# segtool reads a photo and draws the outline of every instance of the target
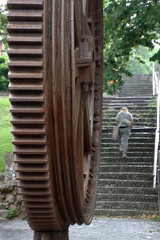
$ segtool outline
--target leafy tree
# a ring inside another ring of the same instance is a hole
[[[150,0],[152,1],[144,0],[105,0],[104,3],[104,90],[111,94],[114,90],[119,90],[123,84],[121,74],[126,74],[127,76],[131,76],[131,73],[129,69],[129,62],[130,56],[134,54],[133,48],[135,48],[140,45],[146,47],[151,50],[154,49],[154,42],[158,44],[158,39],[160,12],[160,5],[158,0]],[[152,60],[156,61],[157,59],[160,63],[160,51],[152,57]]]
[[[7,10],[7,6],[5,5],[0,5],[0,36],[2,37],[2,41],[4,45],[4,49],[3,54],[4,55],[0,56],[0,90],[7,90],[8,88],[8,82],[9,84],[8,75],[8,70],[9,72],[8,63],[8,56],[6,52],[8,47],[7,40],[7,23],[8,23],[6,14]]]
[[[6,13],[8,9],[7,10],[7,5],[0,5],[0,36],[2,37],[2,41],[4,45],[4,49],[7,50],[8,45],[7,42],[7,24],[8,22]]]
[[[4,55],[0,57],[0,90],[2,90],[6,91],[8,88],[9,81],[8,78],[8,70],[9,72],[8,63],[8,55],[6,54],[2,54]]]
[[[133,75],[138,74],[151,74],[152,72],[152,63],[149,59],[155,54],[156,54],[158,50],[155,48],[151,51],[148,50],[148,48],[140,45],[138,48],[133,48],[132,50],[132,54],[129,59],[130,71]]]

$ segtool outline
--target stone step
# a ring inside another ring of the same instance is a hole
[[[154,142],[151,143],[146,141],[144,144],[144,142],[138,143],[134,141],[129,140],[129,145],[130,149],[132,147],[136,149],[136,148],[141,149],[151,148],[150,149],[154,148]],[[119,146],[118,142],[116,142],[112,140],[111,141],[113,141],[109,143],[105,142],[102,142],[101,145],[102,149],[105,148],[115,148],[119,147]]]
[[[134,121],[134,127],[138,128],[139,127],[155,127],[156,125],[156,120],[152,119],[151,120],[149,119],[144,119],[140,121]],[[106,120],[105,122],[103,119],[102,126],[104,128],[109,127],[113,127],[117,124],[115,124],[115,119],[113,120],[108,119],[108,121]]]
[[[144,90],[149,89],[152,93],[152,83],[150,82],[145,81],[140,83],[136,82],[138,81],[134,81],[132,82],[125,82],[123,86],[122,87],[121,91],[122,91],[127,88],[131,89],[132,92],[132,88],[134,92],[134,89],[142,90],[144,93]],[[151,95],[152,97],[152,94]]]
[[[125,76],[124,75],[122,79],[126,82],[131,82],[132,85],[132,82],[137,81],[138,84],[142,82],[152,82],[152,74],[143,74],[145,75],[137,74],[139,75],[134,75],[131,77]]]
[[[133,85],[133,83],[137,83],[137,85],[141,85],[146,83],[147,84],[152,84],[152,78],[148,79],[143,79],[133,78],[131,77],[130,79],[126,79],[124,80],[125,82],[123,86],[127,84]]]
[[[137,128],[141,128],[139,127],[144,128],[151,127],[156,129],[156,121],[150,122],[146,121],[146,122],[144,121],[142,122],[134,122],[134,127]],[[109,122],[109,121],[107,122],[102,124],[102,130],[106,130],[107,128],[111,128],[111,131],[113,131],[113,127],[114,128],[116,124],[115,125],[115,121],[113,122]]]
[[[138,180],[136,181],[143,180],[152,181],[153,179],[153,174],[151,173],[144,173],[130,172],[132,173],[128,172],[121,172],[117,171],[119,172],[111,172],[101,173],[100,171],[99,175],[99,179],[107,179],[124,180]]]
[[[96,206],[97,209],[102,209],[106,208],[115,209],[121,210],[119,209],[128,209],[139,210],[144,209],[155,210],[155,208],[158,212],[158,203],[152,202],[141,202],[137,201],[133,202],[125,201],[97,201]]]
[[[115,105],[115,106],[119,105],[120,107],[122,104],[126,106],[127,104],[128,108],[130,105],[131,107],[134,106],[142,106],[140,107],[144,106],[144,108],[147,108],[147,106],[150,107],[155,107],[157,102],[156,99],[149,100],[145,99],[143,100],[139,100],[138,98],[136,95],[135,99],[136,98],[135,100],[131,99],[130,100],[128,99],[124,99],[124,97],[121,97],[121,99],[103,99],[103,106],[112,105],[116,104]],[[136,100],[137,98],[138,100]]]
[[[97,204],[100,201],[115,201],[116,198],[116,201],[122,201],[137,202],[141,201],[142,202],[155,202],[157,205],[158,198],[157,194],[152,195],[150,192],[147,194],[142,194],[140,193],[136,194],[132,193],[130,194],[126,194],[119,192],[119,195],[118,193],[113,194],[112,192],[112,194],[108,193],[98,194],[97,197]],[[101,192],[101,189],[100,190]]]
[[[126,94],[127,90],[130,94],[131,91],[132,95],[134,93],[138,94],[136,93],[141,93],[143,94],[150,93],[151,96],[152,94],[152,89],[150,85],[145,86],[143,85],[139,86],[133,85],[135,86],[125,85],[124,84],[123,88],[119,94],[124,93]]]
[[[135,82],[131,84],[129,83],[125,83],[122,87],[120,91],[121,92],[125,91],[125,89],[130,89],[131,92],[134,92],[134,90],[142,91],[144,94],[145,90],[150,90],[151,94],[152,97],[152,83],[146,83],[148,82],[144,83],[146,82],[139,84],[138,84]]]
[[[132,114],[133,118],[133,123],[134,121],[133,125],[135,128],[135,124],[139,123],[143,124],[144,121],[146,123],[151,122],[156,123],[157,119],[156,121],[157,116],[155,113],[154,115],[152,114],[147,113],[149,114],[140,115],[136,114]],[[107,114],[105,112],[102,116],[102,125],[105,125],[109,123],[114,123],[115,125],[116,121],[117,114]]]
[[[130,161],[130,162],[127,160],[131,160],[129,159],[126,160],[128,161],[123,160],[125,161],[120,160],[119,162],[114,160],[113,161],[111,157],[110,160],[102,162],[102,159],[101,162],[100,166],[103,167],[103,165],[115,165],[115,164],[120,166],[125,163],[129,165],[129,164],[135,166],[133,165],[137,166],[135,165],[141,165],[145,164],[147,166],[153,166],[153,159],[152,162],[148,161],[149,162],[145,161],[138,161],[140,162],[134,161]],[[124,157],[123,159],[125,159]]]
[[[144,187],[152,188],[153,186],[153,181],[141,180],[135,181],[137,180],[123,180],[115,179],[117,180],[113,179],[99,179],[98,184],[98,193],[100,193],[99,188],[99,187],[103,186],[118,187],[137,187],[146,188]]]
[[[137,90],[142,92],[143,93],[147,90],[149,90],[151,93],[151,97],[152,95],[152,85],[153,84],[149,83],[136,84],[136,82],[133,83],[135,84],[125,83],[122,87],[122,88],[120,92],[122,92],[126,90],[127,89],[131,91],[132,92],[134,92],[134,90]]]
[[[139,118],[135,117],[134,117],[133,121],[134,119],[134,125],[137,124],[143,124],[144,123],[145,124],[150,122],[151,123],[156,123],[156,118],[150,118],[149,116],[146,116],[142,117],[137,117]],[[104,125],[108,123],[114,123],[115,125],[116,115],[113,119],[113,117],[111,117],[107,119],[103,119],[102,121],[102,125]]]
[[[140,107],[144,109],[147,108],[145,109],[150,108],[155,108],[155,106],[153,105],[149,105],[149,103],[141,102],[137,103],[139,102],[129,102],[131,103],[127,102],[121,102],[121,103],[117,101],[118,102],[114,102],[110,101],[112,102],[103,102],[103,108],[106,107],[115,107],[113,108],[127,106],[130,110],[132,106],[133,107],[136,108],[140,108]]]
[[[130,136],[139,138],[138,137],[146,138],[144,137],[153,138],[154,138],[156,128],[153,129],[155,130],[149,131],[135,131],[135,130],[133,127],[131,131],[130,130],[131,135]],[[102,136],[112,136],[112,134],[113,128],[106,128],[108,129],[103,129],[102,132]]]
[[[126,104],[125,107],[129,108],[128,109],[133,115],[138,114],[139,116],[147,114],[155,114],[156,112],[156,107],[150,106],[147,105],[143,107],[144,106],[136,104],[134,105],[130,105]],[[113,115],[119,112],[121,108],[122,107],[124,107],[120,104],[119,106],[118,104],[114,106],[110,106],[109,104],[103,104],[102,110],[103,108],[103,114],[108,114]]]
[[[141,110],[143,109],[138,110],[140,109],[137,109],[137,107],[132,107],[132,109],[129,107],[128,107],[130,112],[132,113],[133,117],[139,117],[143,118],[142,117],[146,116],[150,115],[148,116],[156,117],[156,109],[152,108],[152,106],[149,110],[149,108],[145,109]],[[118,109],[113,109],[112,107],[110,108],[104,106],[103,108],[102,115],[104,118],[111,117],[113,118],[116,117],[121,108],[121,107],[120,105]]]
[[[120,95],[121,97],[126,96],[132,96],[136,97],[137,96],[138,98],[139,95],[144,96],[148,96],[148,97],[152,94],[150,93],[145,92],[145,94],[143,93],[139,93],[136,92],[134,93],[135,92],[131,93],[127,92],[129,93],[126,92],[124,93],[123,93]]]
[[[129,106],[127,105],[128,108],[130,112],[134,115],[134,113],[137,114],[137,113],[141,115],[139,116],[144,116],[144,115],[156,113],[156,107],[148,106],[145,107],[145,110],[143,106]],[[121,105],[117,105],[111,106],[107,105],[103,105],[102,109],[103,111],[103,115],[111,113],[112,115],[116,116],[120,110],[122,108],[120,107],[124,107]]]
[[[138,136],[135,134],[131,133],[129,137],[129,141],[134,142],[132,141],[139,143],[137,142],[152,142],[150,143],[154,142],[155,136],[155,134],[151,136],[148,134],[144,134],[142,135],[138,134]],[[108,133],[102,133],[102,140],[100,141],[108,143],[106,142],[110,141],[110,143],[113,143],[112,136],[112,132]],[[113,142],[116,143],[116,141]],[[135,141],[134,140],[135,138]]]
[[[147,140],[147,138],[150,139],[154,139],[155,137],[155,130],[151,132],[136,132],[134,131],[133,133],[133,128],[130,132],[130,138],[137,138],[136,140],[138,140],[138,138],[144,139],[146,138]],[[110,128],[108,132],[108,129],[103,129],[102,132],[102,138],[108,138],[112,139],[112,135],[113,127],[111,130]]]
[[[132,77],[128,79],[124,79],[125,82],[123,86],[127,84],[132,84],[130,85],[137,84],[139,85],[140,84],[152,84],[152,77],[149,79],[142,79],[135,77],[137,78],[132,78]]]
[[[141,133],[155,133],[156,128],[154,127],[137,127],[133,126],[132,130],[131,128],[131,133],[134,132],[135,132],[138,133],[136,132]],[[111,127],[107,127],[107,129],[101,131],[107,131],[105,132],[110,131],[111,131],[114,129]]]
[[[100,209],[96,208],[95,215],[98,216],[141,216],[142,214],[149,215],[155,215],[153,214],[157,215],[158,214],[158,210],[151,210],[144,208],[146,209],[140,209],[142,210],[138,209],[139,210],[135,209],[118,209],[120,210],[116,209],[106,208],[102,209],[102,208]]]
[[[136,152],[138,154],[142,152],[147,151],[147,153],[149,152],[153,152],[154,150],[154,143],[150,143],[144,142],[140,143],[128,142],[128,153],[131,152]],[[102,141],[101,146],[101,152],[113,152],[115,151],[116,153],[120,152],[119,149],[118,139],[117,141],[110,140],[113,142],[109,143],[103,143]]]
[[[128,82],[130,82],[132,84],[135,80],[139,85],[139,83],[144,82],[152,82],[152,74],[143,74],[145,75],[137,74],[139,75],[134,75],[131,77],[125,76],[124,75],[122,79],[127,83]]]
[[[130,135],[133,136],[138,137],[141,136],[139,137],[143,136],[142,137],[146,136],[147,137],[151,137],[155,135],[156,127],[137,127],[133,126],[133,127],[130,131]],[[107,126],[109,127],[101,126],[103,127],[102,132],[102,134],[110,134],[111,136],[113,129],[113,127]]]
[[[155,138],[155,133],[153,136],[149,136],[144,134],[145,135],[140,135],[136,136],[134,133],[134,136],[132,132],[129,137],[129,142],[144,143],[145,141],[148,142],[153,143]],[[100,141],[108,143],[109,140],[110,143],[115,143],[119,141],[115,141],[113,142],[112,137],[112,133],[108,134],[110,133],[106,134],[108,133],[104,134],[102,134],[102,140]]]
[[[135,100],[139,101],[139,100],[143,101],[148,100],[153,101],[157,98],[154,96],[137,96],[139,97],[135,96],[137,97],[131,96],[124,96],[122,97],[118,95],[106,95],[106,93],[104,93],[103,96],[103,101],[111,100],[115,100],[119,101],[124,100],[130,100],[137,101]]]
[[[146,81],[150,81],[148,80],[152,81],[152,74],[134,74],[136,75],[132,75],[132,77],[129,77],[125,75],[122,75],[122,79],[128,79],[128,81],[133,81],[133,79],[135,79],[139,82],[143,81],[142,80]]]
[[[143,93],[145,89],[146,90],[150,90],[152,94],[152,84],[151,83],[147,83],[137,84],[135,81],[133,84],[125,83],[122,88],[121,92],[125,90],[126,89],[131,89],[129,90],[134,91],[136,89],[140,91],[140,89]]]
[[[110,113],[114,113],[116,112],[118,113],[122,107],[127,107],[128,109],[132,114],[137,113],[141,114],[149,112],[153,112],[155,111],[156,113],[156,107],[152,105],[144,104],[132,103],[128,104],[130,103],[123,103],[123,104],[118,102],[114,103],[110,102],[111,103],[103,103],[102,109],[104,109],[102,110]]]
[[[102,166],[106,164],[116,164],[120,165],[125,164],[142,165],[144,164],[149,165],[153,165],[153,156],[149,157],[130,157],[126,159],[127,158],[123,158],[120,156],[116,156],[111,158],[108,153],[108,156],[105,157],[101,157],[100,164]]]
[[[152,86],[152,82],[151,81],[143,80],[140,81],[136,79],[132,79],[132,81],[130,80],[126,80],[123,86],[122,87],[123,90],[123,87],[128,86],[139,86],[137,87],[142,86],[146,86],[144,85],[149,86],[153,87]]]
[[[157,191],[156,190],[152,188],[142,187],[117,187],[103,186],[99,186],[99,191],[100,191],[99,195],[104,195],[104,197],[107,193],[109,195],[114,195],[123,194],[125,199],[127,199],[128,195],[141,195],[146,196],[146,199],[148,195],[153,195],[158,199]],[[120,200],[123,200],[123,196],[122,199]],[[138,196],[137,197],[138,199]]]
[[[131,105],[131,106],[140,104],[141,106],[143,102],[144,104],[145,102],[145,105],[151,106],[155,106],[157,101],[156,102],[156,98],[152,99],[150,97],[146,97],[144,96],[141,98],[140,98],[136,96],[137,97],[130,96],[132,97],[127,96],[129,97],[103,97],[103,105],[107,105],[109,103],[119,103],[120,106],[122,103],[126,103],[126,105]]]
[[[105,92],[103,96],[103,101],[114,100],[120,101],[123,100],[128,101],[126,100],[140,101],[138,100],[144,101],[148,101],[146,100],[151,101],[153,101],[157,98],[153,96],[147,97],[149,96],[143,96],[135,97],[133,96],[129,97],[131,96],[121,97],[117,95],[112,96],[114,95],[105,95]]]
[[[148,97],[152,96],[153,92],[152,94],[152,89],[150,88],[146,88],[144,92],[144,88],[143,87],[140,89],[136,89],[136,88],[132,90],[132,87],[127,87],[129,88],[125,88],[119,92],[118,91],[118,95],[122,97],[124,96],[131,96],[135,97],[137,94],[137,97],[142,96]],[[128,92],[128,95],[127,94]]]
[[[148,151],[141,152],[141,151],[134,152],[128,151],[127,154],[127,158],[123,158],[127,161],[130,157],[140,156],[138,157],[147,157],[151,156],[149,157],[153,156],[154,158],[154,154],[153,150],[152,153]],[[122,157],[122,153],[118,152],[119,151],[115,151],[111,150],[113,151],[101,151],[101,158],[109,156],[110,158],[121,157],[121,159],[123,159]]]
[[[133,96],[136,97],[137,95],[137,97],[141,95],[142,96],[148,97],[146,96],[150,97],[151,95],[151,93],[136,93],[138,94],[134,93],[127,93],[129,94],[125,93],[123,93],[118,95],[122,97],[125,96],[123,97],[127,96],[131,96],[129,97]]]
[[[108,95],[106,96],[104,92],[103,100],[113,99],[113,100],[117,99],[118,100],[123,100],[121,99],[128,100],[133,99],[134,100],[138,99],[139,100],[143,100],[141,101],[146,100],[151,100],[156,98],[152,96],[151,97],[147,97],[141,96],[134,98],[136,97],[126,97],[128,96],[124,97],[119,97],[118,95],[116,96]]]
[[[137,118],[143,118],[145,117],[156,118],[157,115],[156,112],[150,113],[152,112],[147,112],[149,113],[145,112],[141,113],[137,112],[133,112],[135,113],[132,113],[134,119]],[[117,112],[113,113],[112,112],[108,112],[104,110],[102,114],[103,120],[110,118],[111,118],[115,119],[117,115]]]
[[[131,131],[131,133],[134,132],[135,133],[136,132],[145,134],[143,133],[152,133],[150,132],[155,133],[156,127],[133,127]],[[110,127],[106,127],[102,129],[102,133],[105,132],[110,132],[110,134],[113,130],[113,126],[108,126]]]
[[[132,90],[131,88],[127,88],[125,89],[120,93],[118,94],[121,96],[141,96],[139,95],[144,96],[151,96],[152,94],[152,90],[150,89],[145,89],[145,93],[143,89],[142,90],[140,89],[134,89]]]
[[[140,137],[136,137],[130,136],[129,139],[129,143],[134,143],[134,142],[143,144],[148,143],[153,143],[154,145],[155,139],[154,137],[142,137],[144,138]],[[107,138],[107,137],[102,135],[102,137],[101,142],[104,143],[108,144],[112,142],[112,140],[111,136]]]
[[[137,147],[132,147],[129,145],[127,153],[128,153],[128,157],[134,153],[138,154],[142,154],[143,156],[144,152],[148,154],[151,154],[152,153],[153,155],[154,149],[153,147],[147,147],[143,146]],[[118,148],[114,147],[111,148],[107,147],[101,147],[101,152],[104,153],[104,152],[106,153],[110,153],[115,152],[116,154],[119,153],[119,148],[117,147]]]
[[[110,165],[109,164],[105,165],[100,165],[100,172],[101,174],[109,172],[118,172],[118,171],[122,173],[124,172],[135,173],[133,172],[140,173],[149,173],[153,171],[153,166],[149,165],[143,165],[145,164],[141,165],[112,165],[114,164]]]
[[[108,103],[106,104],[111,103],[118,103],[122,104],[120,103],[135,104],[142,104],[142,103],[146,104],[150,104],[153,100],[146,98],[141,99],[135,98],[125,98],[127,99],[123,98],[107,98],[109,99],[104,98],[103,101],[103,103]]]
[[[138,121],[137,123],[136,121],[133,123],[135,128],[144,127],[142,128],[149,127],[154,127],[155,129],[156,125],[156,121],[154,119],[150,121],[150,120],[147,119],[146,121],[145,119],[140,122]],[[114,121],[110,121],[111,120],[104,122],[103,120],[102,127],[104,129],[105,129],[109,127],[112,128],[113,131],[113,127],[117,124],[115,124],[115,119]]]

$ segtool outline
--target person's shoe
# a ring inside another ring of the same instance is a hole
[[[123,151],[123,146],[120,146],[120,149],[118,150]]]
[[[125,153],[123,153],[123,158],[127,157],[127,154]]]

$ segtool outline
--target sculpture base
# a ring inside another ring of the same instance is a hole
[[[66,231],[62,232],[34,232],[34,240],[69,240],[68,229]]]

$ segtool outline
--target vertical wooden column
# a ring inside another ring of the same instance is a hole
[[[39,232],[34,232],[34,239],[32,240],[41,240],[41,233]]]
[[[62,232],[34,232],[34,240],[69,240],[68,229],[66,231]]]

